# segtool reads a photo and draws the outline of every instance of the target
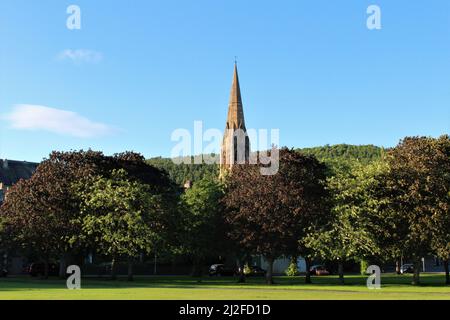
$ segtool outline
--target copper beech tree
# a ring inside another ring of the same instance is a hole
[[[0,215],[9,236],[9,240],[17,249],[26,252],[31,252],[45,263],[44,278],[48,277],[48,261],[59,259],[61,263],[60,276],[64,275],[65,257],[70,247],[68,240],[71,235],[79,232],[79,227],[70,222],[79,212],[78,203],[70,188],[75,181],[80,181],[94,172],[102,165],[103,156],[100,152],[86,151],[68,153],[54,152],[38,166],[37,170],[29,180],[21,180],[9,190],[6,196],[6,200],[3,204]]]
[[[261,165],[234,165],[226,181],[227,191],[224,200],[226,208],[225,219],[229,226],[229,237],[239,245],[242,250],[251,254],[262,255],[268,263],[266,278],[268,285],[273,283],[273,261],[282,256],[304,256],[309,263],[309,253],[301,243],[308,233],[313,230],[327,219],[329,212],[326,205],[325,175],[326,167],[314,157],[304,155],[283,147],[280,151],[280,165],[278,173],[274,175],[262,175],[260,171]]]
[[[102,152],[89,151],[54,152],[38,166],[37,170],[29,180],[21,180],[9,190],[0,211],[0,217],[3,233],[7,235],[9,242],[24,253],[31,252],[45,262],[45,273],[44,277],[48,277],[48,264],[50,260],[60,260],[60,277],[65,275],[65,263],[68,256],[87,248],[95,250],[95,241],[81,241],[79,236],[83,227],[81,223],[82,219],[81,201],[74,185],[90,187],[92,177],[110,177],[114,169],[124,169],[131,180],[140,182],[151,187],[164,198],[164,203],[176,203],[174,187],[170,180],[165,173],[147,164],[141,155],[131,152],[122,153],[111,156],[105,156]],[[172,210],[167,209],[167,221],[171,215]]]

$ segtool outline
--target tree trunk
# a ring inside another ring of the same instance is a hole
[[[49,260],[50,259],[46,258],[44,264],[44,272],[43,279],[48,279],[49,277]]]
[[[344,268],[343,261],[341,260],[339,260],[338,265],[339,282],[342,286],[343,285],[345,284],[344,277]]]
[[[60,257],[59,274],[59,276],[61,279],[65,279],[66,278],[67,264],[67,256],[66,254],[62,254]]]
[[[127,281],[132,281],[134,280],[133,273],[133,259],[131,258],[129,258],[128,263],[128,274]]]
[[[196,258],[194,258],[193,263],[192,277],[201,277],[202,275],[201,260]]]
[[[445,271],[446,281],[446,285],[450,285],[450,281],[449,264],[449,259],[448,259],[443,262]]]
[[[412,285],[420,285],[420,273],[421,261],[420,257],[418,257],[414,259],[414,272],[413,276]]]
[[[175,274],[176,266],[176,262],[175,258],[172,258],[171,261],[171,273],[174,274]]]
[[[117,258],[113,257],[111,265],[111,278],[112,280],[116,280],[117,279],[116,270],[116,259]]]
[[[238,259],[238,277],[239,275],[238,283],[244,283],[246,282],[246,278],[244,272],[245,263],[243,259]]]
[[[197,266],[195,262],[196,261],[193,261],[191,273],[190,275],[193,277],[195,277],[195,276],[197,273]]]
[[[305,276],[305,284],[310,284],[312,283],[311,278],[311,274],[310,270],[311,262],[310,258],[304,258],[305,260],[305,265],[306,269]]]
[[[266,275],[266,282],[269,286],[270,285],[274,284],[273,279],[273,268],[274,258],[270,257],[268,257],[266,258],[268,265],[268,267]]]
[[[398,258],[396,260],[396,265],[395,269],[397,274],[400,275],[401,273],[401,260],[402,259]]]

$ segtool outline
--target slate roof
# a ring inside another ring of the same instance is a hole
[[[8,160],[4,160],[0,159],[0,182],[7,186],[11,186],[17,182],[21,179],[29,179],[32,175],[36,169],[39,164],[30,162],[22,161]]]

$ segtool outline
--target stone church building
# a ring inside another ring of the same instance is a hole
[[[220,176],[224,176],[234,165],[248,162],[251,153],[250,142],[247,133],[245,122],[243,106],[240,86],[237,65],[235,62],[233,79],[230,97],[229,101],[228,112],[223,140],[221,148],[220,171]],[[427,256],[423,261],[422,271],[443,272],[442,266],[436,258],[432,256]],[[274,260],[273,271],[276,274],[283,274],[290,264],[290,257]],[[268,265],[262,256],[254,256],[252,263],[266,270]],[[304,259],[300,257],[297,261],[298,270],[301,272],[306,272],[306,264]]]
[[[221,150],[220,167],[220,175],[222,176],[231,169],[234,164],[244,163],[248,163],[250,154],[250,143],[245,124],[244,114],[238,72],[236,63],[235,65],[232,86],[231,90],[226,123]]]

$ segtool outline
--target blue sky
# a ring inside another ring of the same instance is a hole
[[[439,136],[450,131],[450,0],[354,0],[237,1],[233,0],[154,1],[90,0],[57,1],[51,0],[5,0],[0,2],[0,158],[39,161],[52,150],[97,149],[109,154],[126,150],[138,151],[147,156],[169,156],[175,143],[171,141],[171,133],[180,127],[193,131],[194,120],[202,120],[205,128],[224,129],[233,68],[234,56],[238,56],[240,77],[247,128],[280,128],[280,144],[295,147],[302,147],[342,143],[393,146],[404,136],[413,135]],[[367,6],[377,4],[382,11],[382,30],[367,30]],[[72,4],[81,7],[81,30],[66,29],[67,7]]]

